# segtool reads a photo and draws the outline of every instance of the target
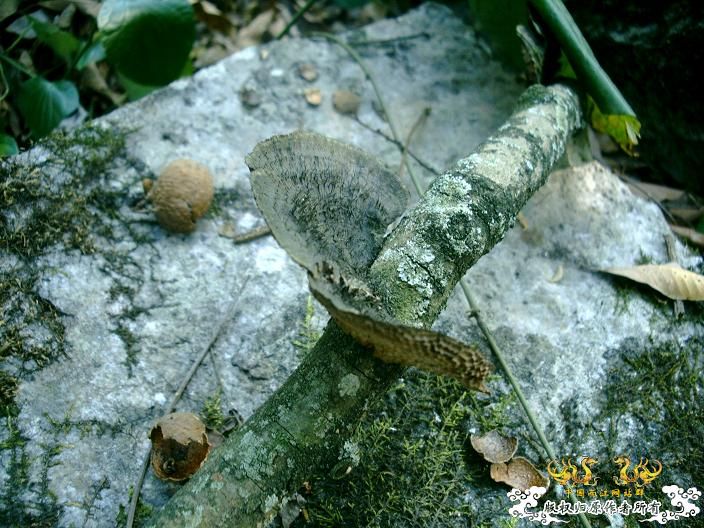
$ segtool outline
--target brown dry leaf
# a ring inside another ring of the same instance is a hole
[[[517,220],[521,226],[522,229],[525,230],[529,229],[529,223],[522,211],[519,211],[516,217]]]
[[[33,74],[35,70],[32,57],[30,53],[26,50],[23,50],[20,54],[18,62]]]
[[[327,22],[341,18],[342,8],[334,3],[327,3],[321,2],[319,3],[315,3],[308,9],[304,13],[303,18],[307,21],[314,24],[324,24]],[[295,3],[295,12],[303,8],[306,3],[302,0],[297,0]]]
[[[259,14],[246,26],[239,31],[235,40],[235,45],[237,49],[239,49],[260,43],[264,34],[265,34],[271,25],[276,14],[273,8]]]
[[[365,25],[377,21],[386,17],[391,9],[390,5],[379,2],[369,2],[362,7],[358,15],[359,24]]]
[[[110,100],[114,105],[119,106],[126,100],[126,94],[121,94],[112,90],[107,83],[101,71],[95,63],[91,63],[85,67],[81,75],[81,86],[89,89],[110,99]]]
[[[286,27],[290,17],[284,17],[279,11],[276,16],[270,25],[268,29],[268,33],[274,38],[278,36]]]
[[[636,196],[652,199],[658,202],[669,201],[674,201],[679,199],[684,195],[684,191],[682,190],[660,185],[642,182],[634,178],[628,177],[626,176],[625,178],[630,189]]]
[[[681,207],[679,208],[668,208],[669,212],[674,216],[686,222],[695,222],[704,215],[704,208],[688,207]]]
[[[319,106],[322,101],[322,95],[320,89],[316,88],[308,88],[304,90],[304,95],[306,100],[310,105],[315,106]]]
[[[101,6],[100,2],[93,0],[46,0],[38,3],[39,5],[48,9],[60,11],[64,9],[69,5],[75,6],[84,13],[96,19]]]
[[[496,430],[492,430],[482,435],[471,435],[470,440],[472,446],[487,462],[494,463],[503,463],[508,461],[512,458],[516,451],[518,442],[515,437],[506,437],[502,435]]]
[[[500,463],[492,464],[490,468],[490,476],[496,482],[502,482],[508,484],[510,487],[524,491],[533,486],[543,487],[547,488],[549,484],[549,479],[536,469],[531,462],[522,457],[514,457],[508,464]]]
[[[231,53],[227,48],[215,43],[208,44],[210,45],[194,47],[192,51],[193,61],[194,68],[202,68],[216,63],[230,55]]]
[[[674,233],[685,239],[691,243],[700,247],[704,247],[704,234],[699,232],[694,229],[670,224],[670,227]]]
[[[197,18],[213,30],[222,32],[227,34],[233,27],[232,23],[220,10],[216,5],[206,0],[190,0],[192,6]]]
[[[624,268],[612,268],[601,270],[607,273],[628,278],[634,281],[647,285],[673,300],[704,301],[704,276],[685,270],[675,263],[666,263],[668,264],[656,265],[650,264]]]
[[[0,101],[0,120],[8,124],[12,135],[15,137],[19,137],[22,132],[22,127],[20,118],[15,108],[10,105],[5,98],[5,100]]]

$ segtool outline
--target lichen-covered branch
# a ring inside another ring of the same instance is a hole
[[[581,120],[577,95],[565,86],[533,87],[522,96],[517,113],[474,153],[441,176],[390,236],[371,270],[371,277],[392,314],[405,323],[432,324],[459,279],[474,262],[500,240],[523,205],[545,179]],[[216,526],[241,527],[264,526],[295,493],[315,468],[332,468],[344,455],[343,443],[368,404],[384,394],[400,373],[401,368],[380,362],[331,323],[317,344],[285,384],[237,431],[211,457],[204,466],[151,521],[152,526]]]
[[[556,85],[551,87],[533,86],[521,96],[517,110],[505,124],[473,153],[436,179],[421,201],[408,213],[389,237],[372,267],[376,292],[382,294],[391,312],[407,323],[418,322],[426,324],[434,320],[459,280],[474,263],[500,241],[523,205],[544,182],[554,164],[562,154],[572,131],[581,125],[581,118],[577,95],[566,86]]]

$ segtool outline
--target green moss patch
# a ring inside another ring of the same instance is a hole
[[[660,344],[646,349],[636,346],[626,346],[621,351],[621,362],[609,374],[610,385],[606,388],[606,403],[598,418],[610,420],[611,436],[628,435],[634,454],[660,459],[665,467],[661,478],[661,484],[675,483],[684,488],[704,482],[704,452],[700,446],[704,435],[704,401],[701,396],[704,391],[704,378],[701,373],[704,366],[704,339],[696,336],[683,344],[675,343]],[[625,426],[622,420],[623,416],[633,416],[636,425]],[[609,452],[610,457],[619,453]]]
[[[336,466],[329,473],[311,478],[311,495],[307,497],[308,524],[299,519],[294,526],[377,527],[453,527],[480,526],[475,504],[466,498],[477,486],[484,488],[488,482],[484,465],[475,463],[469,450],[469,431],[474,427],[504,427],[507,419],[505,412],[511,404],[511,397],[487,398],[468,392],[455,381],[411,369],[406,374],[405,380],[389,391],[384,400],[364,417]]]
[[[124,198],[123,194],[110,185],[110,167],[116,158],[124,153],[125,136],[123,132],[87,126],[70,133],[57,131],[41,143],[29,154],[5,159],[0,162],[0,332],[0,380],[1,407],[11,406],[18,378],[44,367],[65,353],[63,315],[57,307],[37,293],[36,282],[42,272],[36,260],[56,246],[90,255],[96,250],[95,232],[105,237],[113,234],[111,221]]]

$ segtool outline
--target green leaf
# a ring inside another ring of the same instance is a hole
[[[334,0],[335,4],[344,9],[348,9],[348,10],[356,8],[361,7],[369,3],[369,0]]]
[[[704,233],[704,217],[700,219],[696,226],[696,231],[700,233]]]
[[[3,0],[3,2],[0,2],[0,21],[1,21],[8,17],[16,12],[19,5],[19,0]]]
[[[106,56],[105,48],[100,41],[96,41],[89,46],[80,56],[76,64],[76,68],[80,71],[90,64],[103,60]]]
[[[118,72],[118,78],[126,92],[129,100],[132,101],[139,99],[159,88],[158,86],[154,86],[144,85],[136,82],[123,75]]]
[[[589,94],[596,102],[603,111],[610,115],[629,115],[635,120],[635,113],[618,89],[600,65],[586,40],[561,0],[530,0],[530,4],[536,9],[545,23],[558,41],[577,77],[586,88]]]
[[[16,155],[18,151],[18,147],[16,142],[14,138],[8,135],[4,134],[0,134],[0,157]]]
[[[635,116],[627,115],[603,114],[590,96],[587,104],[589,119],[594,129],[607,134],[618,143],[623,150],[631,156],[635,156],[635,148],[638,144],[640,133],[641,124]]]
[[[17,105],[34,137],[39,138],[49,133],[66,117],[75,111],[79,105],[78,91],[72,82],[63,80],[55,82],[51,82],[41,77],[35,77],[21,84],[17,99]]]
[[[61,58],[68,64],[71,64],[74,56],[80,47],[80,41],[70,33],[62,30],[50,23],[41,21],[30,15],[29,21],[39,40],[47,45]]]
[[[187,60],[195,38],[195,19],[193,10],[188,0],[106,0],[102,5],[98,18],[98,25],[102,42],[105,47],[108,59],[124,75],[134,82],[145,85],[160,86],[178,78]]]
[[[516,31],[516,25],[529,26],[528,11],[526,0],[469,0],[468,4],[472,15],[472,19],[476,21],[479,29],[489,42],[497,58],[507,66],[521,72],[525,66],[521,50],[521,43]]]

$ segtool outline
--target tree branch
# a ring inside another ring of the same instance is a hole
[[[577,95],[567,86],[555,85],[547,88],[537,85],[530,88],[520,97],[516,111],[499,129],[472,154],[438,177],[418,204],[406,214],[399,225],[388,238],[371,271],[377,293],[382,294],[387,305],[400,321],[432,324],[460,279],[475,262],[501,240],[524,204],[545,181],[555,162],[562,156],[571,133],[582,125]]]
[[[408,213],[388,239],[370,274],[389,309],[405,324],[431,325],[459,280],[469,267],[501,240],[525,202],[543,184],[556,160],[562,155],[569,137],[582,123],[577,95],[565,86],[533,87],[525,92],[514,115],[473,154],[436,179],[425,197]],[[296,492],[315,467],[330,468],[340,459],[342,446],[368,404],[384,394],[401,373],[402,368],[380,362],[330,322],[319,342],[280,389],[238,430],[213,455],[198,472],[151,521],[151,526],[263,526],[276,515],[283,503]]]

